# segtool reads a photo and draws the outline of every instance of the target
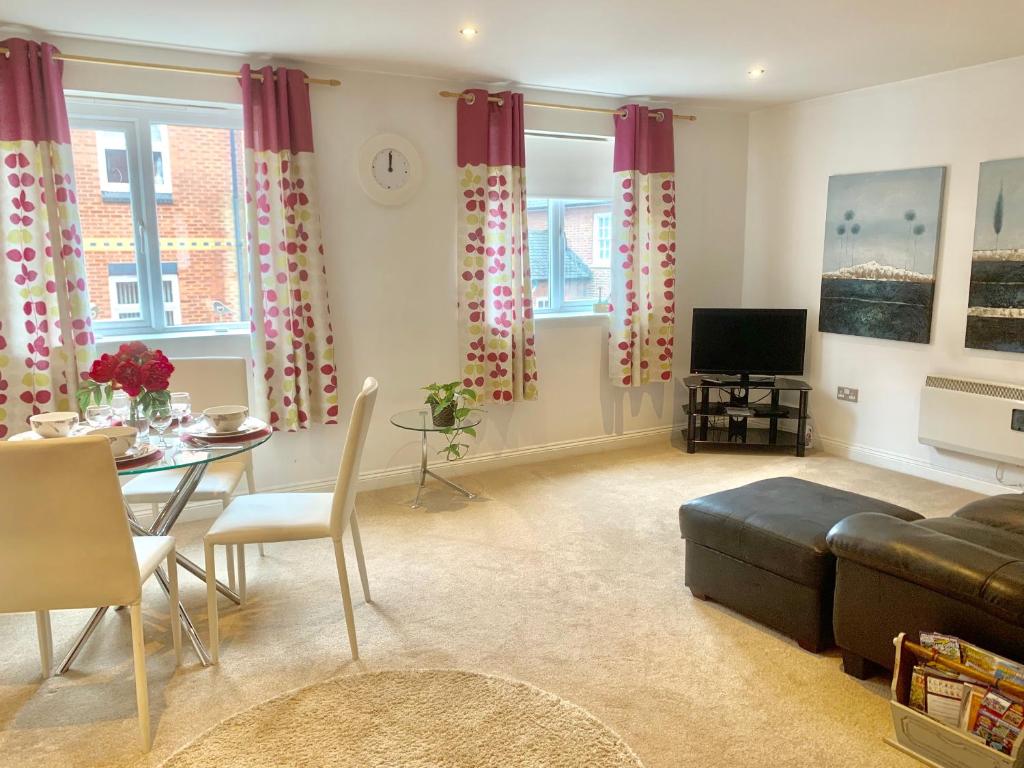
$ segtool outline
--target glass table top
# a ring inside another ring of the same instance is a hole
[[[215,443],[181,441],[175,433],[169,432],[165,435],[166,447],[159,446],[159,437],[151,434],[143,444],[150,449],[155,448],[163,453],[158,459],[142,462],[142,457],[116,469],[119,476],[128,476],[181,468],[186,468],[200,464],[206,464],[248,452],[270,440],[272,432],[268,430],[265,434],[260,434],[251,439],[226,441],[222,438]],[[9,440],[42,439],[30,431],[12,436]],[[87,434],[84,430],[76,436],[73,432],[72,437]]]
[[[430,410],[424,406],[424,408],[401,411],[391,416],[390,420],[392,424],[402,429],[425,432],[441,432],[452,427],[435,426],[432,422]],[[473,412],[460,422],[459,427],[476,427],[482,420],[482,414],[478,412]]]

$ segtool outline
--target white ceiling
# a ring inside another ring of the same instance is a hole
[[[689,99],[699,103],[748,108],[835,93],[1024,54],[1024,2],[1020,0],[617,0],[244,0],[172,0],[162,3],[133,0],[33,0],[7,4],[4,21],[48,31],[244,53],[276,55],[379,71],[630,96]],[[470,43],[460,38],[456,31],[467,23],[479,27],[480,35]],[[768,68],[761,81],[750,81],[745,74],[754,63]]]

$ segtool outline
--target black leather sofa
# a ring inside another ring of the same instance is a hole
[[[847,517],[830,530],[826,540],[837,561],[833,616],[834,637],[843,654],[845,672],[861,678],[870,675],[872,663],[891,670],[894,660],[893,638],[901,631],[915,637],[919,631],[938,631],[956,635],[1013,659],[1024,660],[1024,495],[1014,494],[986,498],[967,505],[950,517],[909,522],[890,515],[865,512]]]

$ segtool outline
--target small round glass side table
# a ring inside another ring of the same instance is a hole
[[[421,493],[426,483],[426,479],[428,475],[443,483],[467,498],[471,499],[475,498],[475,494],[428,469],[428,434],[432,432],[442,433],[453,428],[434,426],[429,408],[417,409],[402,411],[391,416],[390,420],[393,425],[402,429],[421,433],[421,461],[419,482],[416,497],[411,506],[413,508],[418,508]],[[479,413],[472,413],[461,421],[460,427],[474,427],[480,424],[482,418]]]

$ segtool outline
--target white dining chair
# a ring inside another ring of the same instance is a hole
[[[335,487],[333,493],[263,493],[236,497],[204,536],[207,575],[210,651],[215,664],[219,657],[219,634],[214,549],[218,545],[243,545],[251,543],[331,539],[333,543],[352,657],[358,660],[358,646],[342,538],[346,530],[350,527],[365,600],[371,602],[357,515],[354,504],[360,462],[378,389],[377,380],[367,377],[353,408]],[[241,561],[238,577],[240,593],[244,596],[246,585],[244,566]]]
[[[175,369],[170,380],[170,391],[189,392],[194,415],[198,415],[207,408],[217,405],[249,405],[249,367],[246,359],[238,357],[202,357],[198,358],[175,358],[174,363]],[[228,506],[244,474],[249,494],[256,492],[251,452],[245,452],[239,456],[210,463],[190,501],[209,501],[220,502],[222,511]],[[124,497],[130,504],[151,504],[154,517],[159,511],[159,505],[165,502],[175,490],[186,469],[139,474],[123,486]],[[235,564],[236,558],[230,550],[226,554],[228,584],[232,589],[236,588]],[[244,549],[236,553],[239,560],[244,559]],[[265,554],[261,546],[260,554]]]
[[[141,609],[142,584],[166,561],[172,642],[178,666],[182,659],[175,542],[171,536],[131,536],[109,442],[99,436],[0,443],[0,563],[0,613],[35,612],[43,678],[50,676],[53,658],[49,611],[123,605],[129,607],[139,727],[144,751],[150,750],[151,738],[144,636]]]

